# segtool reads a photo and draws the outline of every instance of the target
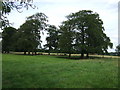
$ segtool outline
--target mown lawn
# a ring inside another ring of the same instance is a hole
[[[92,59],[74,60],[70,59],[58,58],[55,56],[49,56],[43,55],[31,56],[19,55],[7,54],[3,54],[2,57],[3,61],[2,62],[2,86],[4,88],[116,88],[118,85],[118,59]]]

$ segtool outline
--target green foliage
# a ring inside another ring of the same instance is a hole
[[[72,25],[70,25],[67,21],[62,23],[64,24],[60,26],[60,30],[59,43],[59,47],[61,52],[67,53],[71,54],[73,51],[73,47],[74,43],[73,45],[74,36],[74,32],[72,30]]]
[[[33,56],[17,55],[7,54],[3,54],[2,57],[3,58],[2,63],[2,85],[3,89],[6,88],[117,88],[118,86],[118,59],[91,59],[75,60],[70,60],[61,58],[57,58],[54,56],[43,56],[45,55],[39,56]]]
[[[81,53],[81,57],[83,58],[85,53],[88,55],[90,53],[107,53],[107,51],[108,47],[112,48],[112,43],[110,42],[110,38],[106,36],[106,34],[104,32],[103,21],[100,19],[99,14],[95,13],[92,12],[94,11],[87,10],[83,10],[75,13],[73,13],[67,16],[67,20],[65,22],[64,26],[68,32],[66,33],[70,33],[74,32],[74,35],[69,35],[65,34],[63,38],[67,37],[66,38],[68,39],[69,38],[70,43],[66,42],[62,42],[63,46],[68,43],[69,44],[65,46],[67,47],[69,51],[70,49],[69,53],[71,51],[72,47],[76,50]],[[73,45],[71,44],[74,43]],[[67,49],[66,51],[68,52]]]
[[[16,43],[14,36],[16,34],[17,30],[15,28],[11,27],[4,28],[4,31],[2,33],[2,51],[6,53],[9,53],[10,50],[13,50],[14,46],[14,43]]]
[[[17,45],[18,49],[24,51],[24,52],[29,51],[36,51],[36,50],[38,46],[38,44],[39,46],[41,42],[40,37],[41,39],[40,33],[43,29],[44,31],[46,27],[47,17],[45,14],[41,13],[36,13],[36,14],[31,16],[27,18],[26,22],[22,25],[20,27],[18,31],[18,35],[16,36],[18,36]]]
[[[53,25],[49,25],[47,29],[48,33],[47,32],[48,36],[46,39],[47,43],[48,44],[44,45],[44,47],[49,49],[49,52],[56,52],[58,49],[58,44],[59,34],[58,36],[59,32],[58,29],[56,29],[58,28]]]
[[[87,10],[83,10],[78,12],[74,13],[71,13],[71,14],[67,16],[67,20],[62,22],[62,25],[61,25],[58,30],[54,25],[48,25],[47,22],[48,22],[47,17],[44,13],[37,13],[31,16],[27,17],[27,18],[26,22],[22,25],[20,27],[16,32],[16,33],[14,36],[14,41],[16,41],[17,42],[13,44],[12,47],[14,46],[16,51],[21,51],[28,52],[32,51],[36,52],[37,50],[38,45],[41,45],[41,39],[40,41],[41,35],[40,37],[41,31],[47,30],[48,32],[48,37],[46,38],[47,44],[43,46],[45,46],[45,48],[49,48],[49,53],[52,52],[59,52],[68,53],[70,57],[71,53],[81,53],[81,58],[83,58],[86,53],[88,58],[89,54],[90,53],[105,54],[109,53],[107,51],[108,47],[112,48],[113,44],[111,42],[109,36],[108,38],[104,32],[103,21],[100,19],[99,14],[92,12],[94,11]]]

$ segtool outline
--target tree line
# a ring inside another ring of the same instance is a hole
[[[41,32],[47,31],[48,37],[46,37],[47,44],[44,45],[44,49],[48,51],[49,55],[51,52],[60,53],[64,53],[69,54],[69,57],[71,57],[71,54],[76,53],[81,54],[81,58],[84,58],[84,54],[86,54],[88,58],[90,53],[94,53],[101,54],[108,53],[107,51],[108,47],[112,48],[113,44],[114,43],[111,43],[110,39],[104,32],[105,30],[103,26],[103,21],[100,19],[99,14],[90,10],[81,10],[81,11],[69,14],[70,15],[66,16],[67,20],[62,22],[60,26],[58,28],[54,25],[51,25],[47,23],[48,21],[48,17],[43,13],[37,13],[27,18],[25,23],[21,25],[19,29],[14,29],[16,28],[10,27],[4,28],[3,32],[2,33],[2,41],[3,53],[9,53],[9,51],[20,51],[24,52],[24,54],[32,52],[33,52],[35,55],[38,49],[38,46],[40,46],[42,42],[41,39]]]

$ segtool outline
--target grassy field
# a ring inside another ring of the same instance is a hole
[[[98,59],[100,58],[92,59],[73,60],[71,59],[59,58],[56,56],[39,55],[33,56],[18,55],[8,54],[3,54],[2,57],[3,58],[2,65],[2,73],[2,82],[3,88],[116,88],[118,85],[118,59],[111,58]]]

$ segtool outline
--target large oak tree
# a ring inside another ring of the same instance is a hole
[[[39,44],[40,46],[41,42],[41,39],[40,41],[41,36],[40,35],[41,31],[46,29],[47,24],[45,23],[49,20],[47,20],[47,16],[43,13],[37,13],[27,18],[26,22],[22,25],[20,27],[18,31],[18,37],[19,35],[17,45],[18,45],[17,47],[22,50],[26,53],[28,50],[28,52],[32,51],[32,52],[34,51],[36,55],[36,50]]]
[[[9,53],[9,51],[13,51],[14,49],[14,43],[16,43],[14,36],[16,34],[17,30],[15,28],[11,27],[7,27],[3,29],[5,30],[2,32],[2,52],[5,53]]]
[[[73,45],[73,47],[68,47],[72,45],[69,44],[65,47],[69,48],[69,50],[73,48],[81,53],[81,58],[83,58],[85,53],[86,55],[87,53],[87,58],[89,55],[89,53],[103,53],[107,52],[108,47],[112,48],[112,43],[110,42],[110,38],[106,36],[106,34],[104,32],[103,22],[100,18],[98,13],[94,13],[93,11],[89,10],[83,10],[75,13],[71,13],[71,14],[67,16],[67,21],[66,19],[67,24],[64,26],[68,29],[65,30],[71,30],[67,33],[73,32],[74,31],[75,32],[75,36],[72,42],[76,44]],[[67,37],[71,38],[73,36],[67,36]],[[73,27],[70,27],[72,28],[68,27],[68,25]],[[64,45],[68,44],[66,43],[68,42],[64,43]],[[67,34],[63,37],[64,38],[65,38]]]
[[[59,32],[56,26],[52,25],[48,25],[47,31],[48,33],[47,32],[48,36],[49,37],[46,37],[47,44],[44,45],[46,49],[47,47],[50,55],[50,52],[57,52],[58,50],[58,44],[59,34],[58,36]]]
[[[73,50],[74,42],[75,33],[73,29],[74,28],[72,24],[71,26],[71,23],[69,21],[65,21],[61,23],[63,24],[60,26],[60,31],[59,29],[60,32],[58,46],[59,47],[61,52],[69,54],[69,58],[70,58],[72,53],[73,53],[74,49]]]

